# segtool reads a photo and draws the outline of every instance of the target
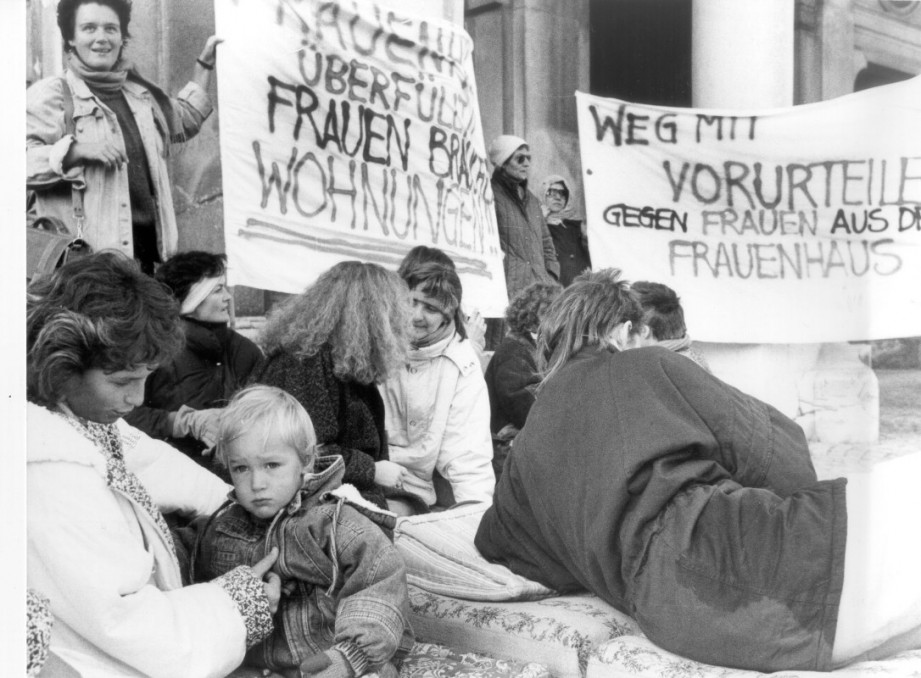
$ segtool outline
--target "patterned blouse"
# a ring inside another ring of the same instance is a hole
[[[140,480],[125,465],[121,434],[115,424],[103,424],[84,420],[68,412],[57,411],[59,415],[95,445],[105,456],[107,467],[107,484],[112,488],[128,496],[148,513],[170,549],[177,567],[179,567],[174,540],[164,518]],[[272,615],[262,582],[249,566],[240,566],[215,579],[214,583],[220,586],[233,600],[243,618],[247,633],[247,647],[253,646],[271,633],[273,629]]]

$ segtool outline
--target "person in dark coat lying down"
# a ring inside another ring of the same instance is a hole
[[[493,500],[479,527],[475,544],[485,557],[559,591],[587,589],[635,619],[649,639],[669,651],[706,663],[763,671],[791,669],[826,670],[859,658],[878,658],[903,649],[921,647],[921,542],[898,527],[905,516],[921,516],[921,496],[915,487],[921,474],[921,454],[909,455],[842,478],[818,482],[802,430],[782,413],[717,379],[690,360],[658,346],[632,349],[632,332],[642,318],[638,301],[615,269],[583,274],[555,301],[541,325],[538,338],[538,364],[543,376],[537,399],[507,461]]]

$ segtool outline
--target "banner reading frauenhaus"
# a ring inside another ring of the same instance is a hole
[[[507,302],[501,256],[473,73],[471,39],[462,29],[446,21],[410,14],[412,3],[392,7],[369,1],[321,2],[317,0],[216,0],[216,33],[226,41],[219,48],[218,80],[226,246],[230,283],[291,293],[300,292],[333,264],[355,258],[395,269],[407,251],[418,244],[441,248],[454,259],[464,286],[465,306],[478,309],[485,315],[502,315]]]
[[[590,248],[594,267],[619,267],[630,281],[647,280],[665,283],[679,292],[690,333],[695,339],[720,342],[788,343],[863,340],[921,335],[921,77],[820,103],[759,112],[670,108],[634,104],[577,93],[579,129]]]

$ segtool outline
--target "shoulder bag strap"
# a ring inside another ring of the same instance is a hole
[[[63,100],[65,131],[65,135],[75,135],[74,109],[73,95],[65,76],[61,76]],[[84,230],[85,218],[83,192],[71,183],[72,193],[72,201],[74,220],[76,228],[76,238],[82,239]]]

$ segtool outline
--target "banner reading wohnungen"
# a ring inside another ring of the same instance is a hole
[[[466,306],[500,316],[506,304],[505,285],[472,65],[472,41],[462,29],[442,20],[421,17],[369,1],[321,2],[317,0],[216,0],[216,33],[226,41],[219,47],[218,79],[226,245],[231,283],[291,293],[300,292],[333,264],[353,258],[395,268],[409,249],[420,244],[441,248],[455,260],[464,285]]]
[[[921,77],[815,104],[758,112],[668,108],[635,104],[576,93],[590,248],[594,267],[621,267],[627,279],[663,282],[679,292],[691,336],[700,340],[736,343],[785,343],[863,340],[921,335]]]

